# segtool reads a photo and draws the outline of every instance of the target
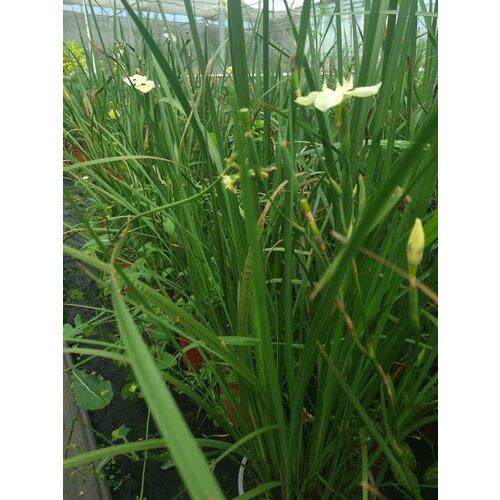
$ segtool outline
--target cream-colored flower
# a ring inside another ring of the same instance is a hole
[[[226,73],[229,77],[230,76],[233,74],[233,68],[232,66],[228,66],[226,69]]]
[[[239,174],[238,174],[231,176],[227,175],[223,175],[222,178],[222,182],[225,188],[230,191],[234,193],[237,193],[237,185],[239,181],[240,177]]]
[[[152,80],[147,80],[146,76],[138,74],[135,74],[131,76],[124,78],[123,81],[129,85],[132,85],[141,92],[146,93],[155,88],[155,84]]]
[[[350,97],[366,97],[377,94],[382,83],[381,82],[373,86],[353,88],[353,79],[351,76],[343,85],[338,82],[334,91],[326,86],[326,81],[323,85],[322,91],[312,91],[307,96],[299,97],[294,101],[300,105],[306,106],[314,104],[317,109],[323,112],[327,111],[331,108],[340,104]]]
[[[162,35],[167,39],[167,41],[176,43],[176,37],[175,35],[171,33],[166,32]]]
[[[135,86],[136,84],[141,82],[146,81],[146,77],[145,77],[142,75],[138,74],[134,74],[134,75],[127,77],[126,76],[123,80],[126,84]]]
[[[410,274],[415,274],[416,269],[422,260],[425,243],[425,235],[421,220],[422,219],[416,218],[413,228],[410,234],[407,246],[407,257],[408,263],[410,270]]]

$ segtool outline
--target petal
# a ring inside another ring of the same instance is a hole
[[[335,91],[344,94],[352,89],[353,89],[353,80],[352,76],[342,84],[341,85],[338,79],[337,82]]]
[[[314,104],[317,109],[324,112],[333,107],[341,103],[343,99],[342,93],[328,89],[322,92],[319,92]]]
[[[146,93],[150,91],[154,86],[155,85],[151,86],[148,82],[142,82],[140,83],[135,85],[135,88],[144,93]]]
[[[124,82],[130,85],[131,83],[130,83],[131,81],[134,86],[135,85],[146,82],[146,77],[142,75],[136,74],[132,75],[123,79]]]
[[[305,106],[307,106],[313,104],[319,93],[320,92],[314,91],[305,96],[304,96],[296,98],[295,102],[300,105]]]
[[[378,84],[373,86],[363,87],[359,87],[354,89],[350,91],[345,92],[346,97],[347,96],[362,97],[366,97],[377,94],[382,84],[382,81]]]

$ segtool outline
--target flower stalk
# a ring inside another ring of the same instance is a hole
[[[311,211],[307,200],[305,198],[300,201],[301,207],[308,222],[310,228],[313,234],[313,237],[317,244],[322,254],[326,253],[326,247],[321,237],[321,234],[315,220],[314,216]]]
[[[259,157],[254,139],[254,137],[251,122],[250,110],[247,108],[240,108],[240,118],[243,129],[243,132],[247,147],[249,164],[256,174],[255,176],[259,184],[259,187],[263,189],[265,188],[262,180],[266,178],[262,171],[259,161]],[[250,174],[251,170],[249,170]]]

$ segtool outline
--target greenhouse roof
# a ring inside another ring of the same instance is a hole
[[[186,10],[184,0],[170,0],[157,2],[157,0],[129,0],[134,9],[139,9],[145,12],[161,12],[158,3],[161,3],[161,8],[166,15],[186,16]],[[96,14],[110,15],[114,13],[115,9],[119,12],[125,9],[119,0],[64,0],[64,5],[66,10],[84,11],[85,6],[91,4]],[[191,0],[196,17],[201,20],[214,19],[218,19],[221,8],[224,9],[225,2],[218,0]],[[258,15],[262,11],[263,5],[263,0],[243,0],[243,14],[246,21],[254,21]],[[269,10],[272,14],[274,18],[287,16],[285,3],[284,0],[269,0]],[[289,0],[288,3],[293,12],[299,13],[304,0]],[[315,0],[315,4],[320,0]]]

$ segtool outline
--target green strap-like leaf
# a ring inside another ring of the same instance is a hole
[[[138,441],[123,443],[124,444],[114,445],[90,451],[64,460],[63,465],[64,469],[76,467],[98,461],[102,459],[109,458],[120,455],[152,449],[156,449],[165,448],[165,441],[162,439],[150,439]],[[225,449],[229,445],[226,442],[207,439],[198,439],[197,442],[200,446],[215,449]]]

